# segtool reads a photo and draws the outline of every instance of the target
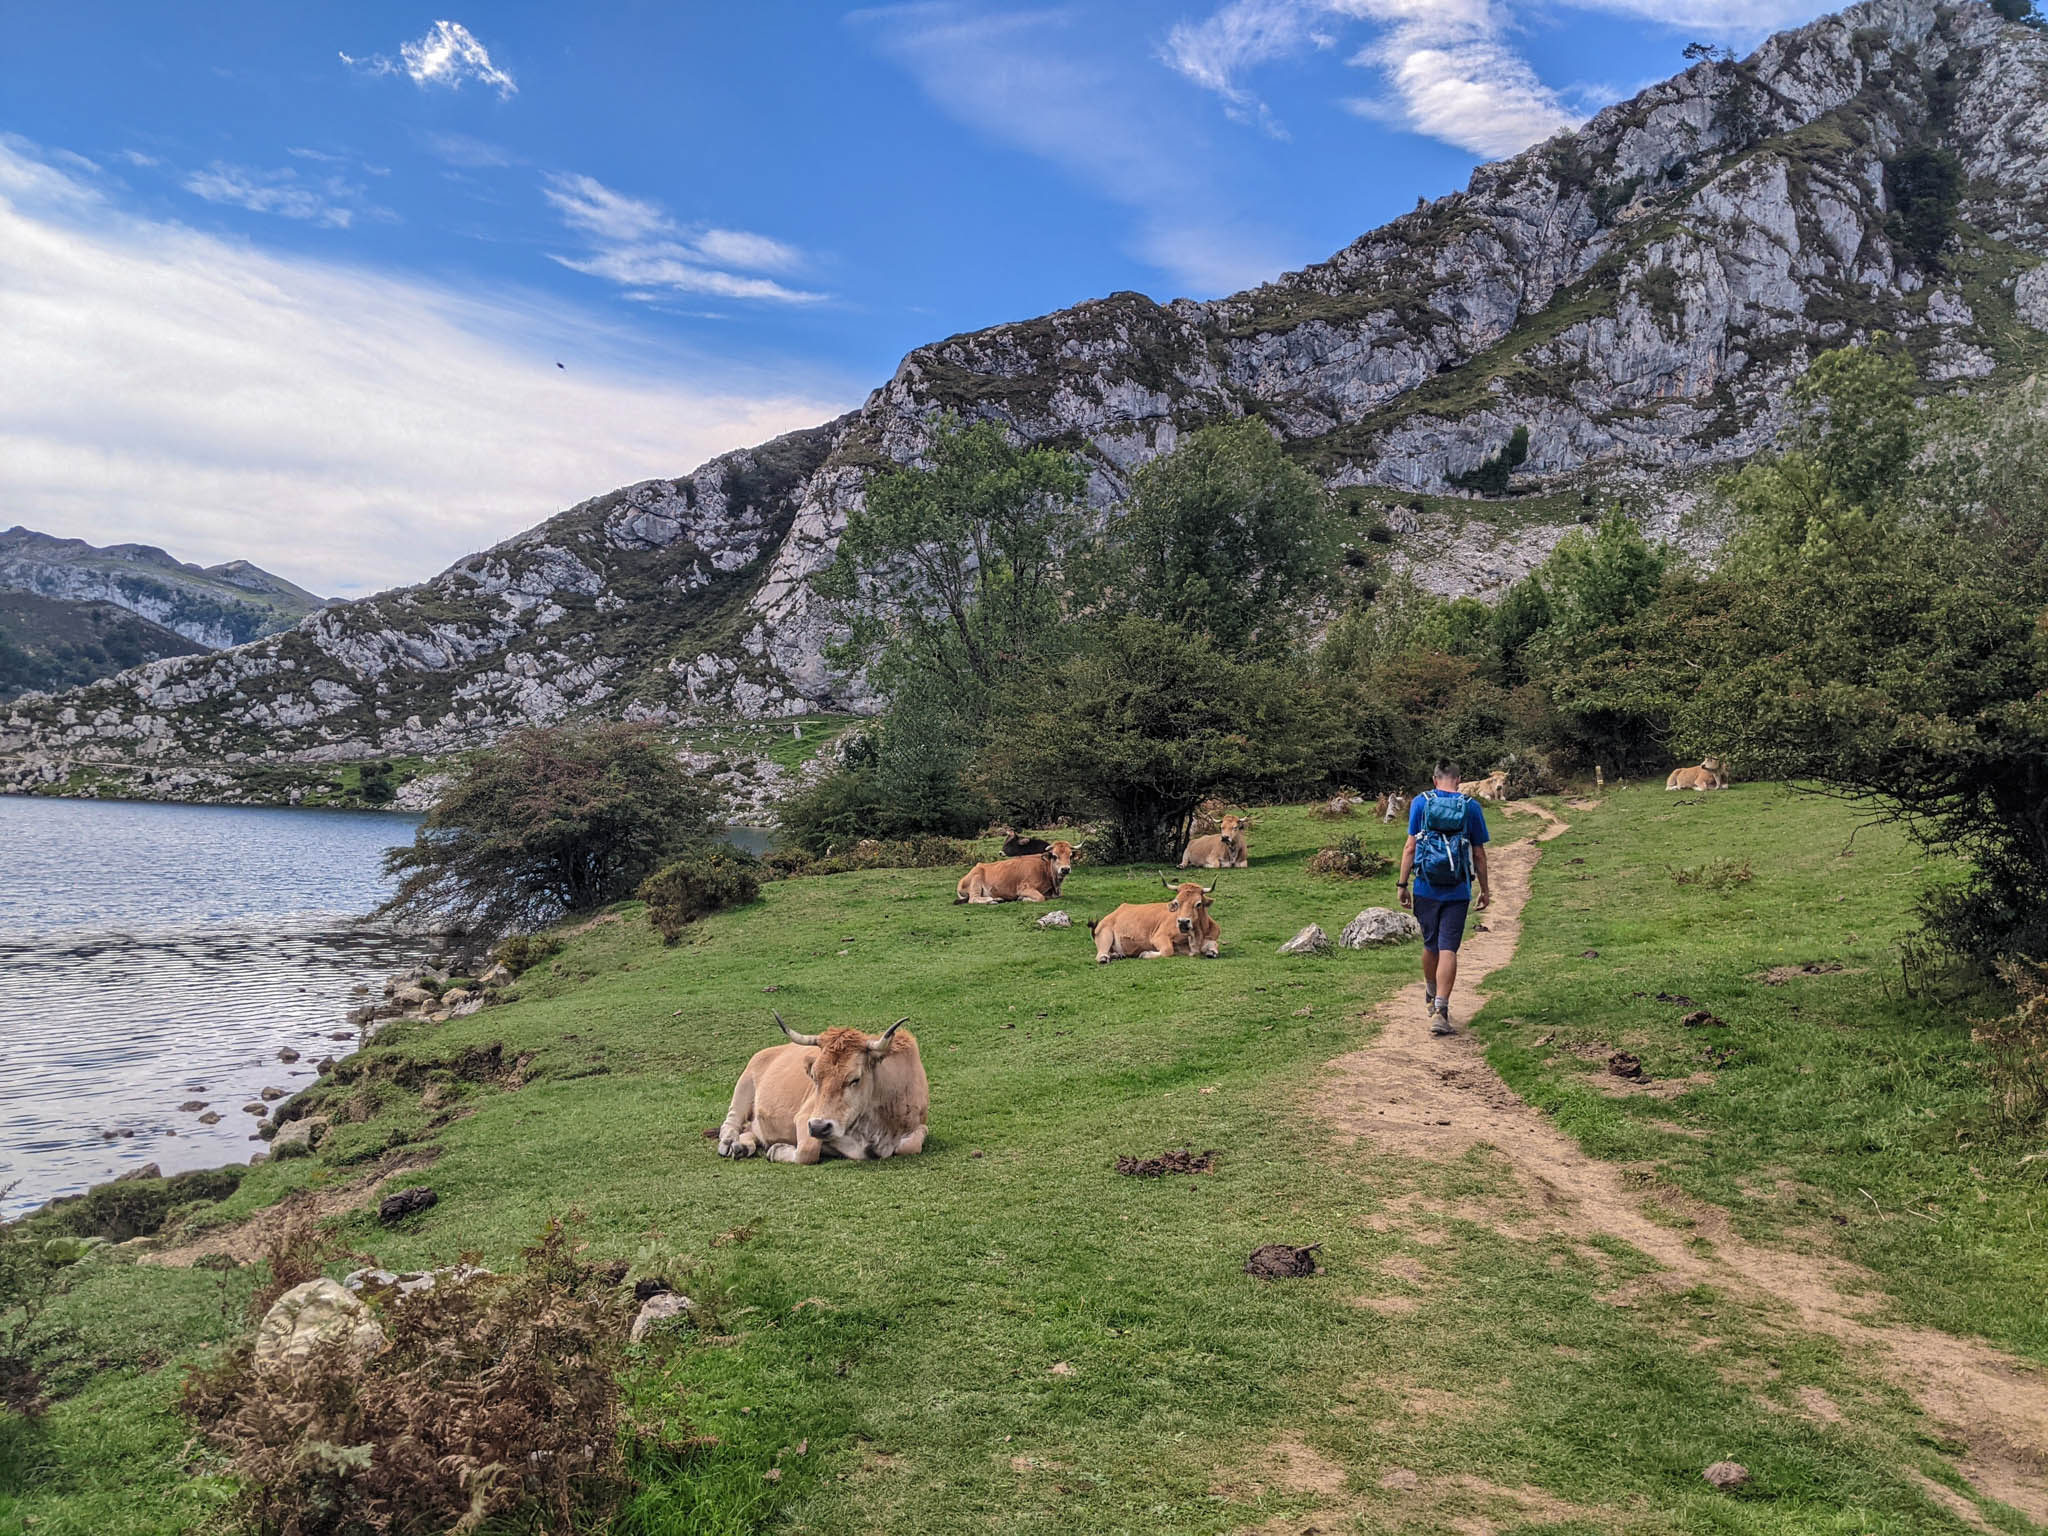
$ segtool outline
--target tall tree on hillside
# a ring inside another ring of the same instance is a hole
[[[1029,653],[1060,621],[1060,577],[1067,554],[1086,532],[1080,502],[1087,478],[1067,454],[1016,444],[993,422],[966,424],[949,415],[936,429],[923,464],[891,469],[871,480],[863,503],[850,513],[833,565],[814,579],[815,590],[836,601],[851,630],[850,658],[878,666],[878,681],[890,691],[894,669],[910,668],[940,677],[963,703],[986,692],[1016,660]]]
[[[1329,583],[1337,564],[1336,531],[1327,493],[1318,480],[1291,461],[1262,420],[1247,419],[1202,430],[1134,475],[1129,503],[1107,528],[1099,579],[1105,611],[1158,620],[1203,635],[1229,654],[1281,655],[1304,628],[1307,604]]]
[[[1995,407],[1965,402],[1915,415],[1909,374],[1875,349],[1853,349],[1816,368],[1816,417],[1801,447],[1743,472],[1737,502],[1747,520],[1729,558],[1730,609],[1686,732],[1688,746],[1723,753],[1744,770],[1810,781],[1910,822],[1928,842],[1969,860],[1966,882],[1937,892],[1927,904],[1934,930],[1960,949],[2048,956],[2048,628],[2048,394],[2037,387]],[[1871,443],[1872,422],[1903,422],[1903,434]]]
[[[1004,808],[1035,824],[1054,814],[1100,816],[1109,823],[1112,861],[1178,859],[1194,809],[1207,795],[1280,796],[1314,787],[1333,765],[1348,763],[1351,752],[1330,702],[1301,675],[1274,665],[1239,661],[1208,640],[1155,619],[1127,618],[1104,628],[1089,647],[1015,678],[999,697],[1009,727],[989,742],[984,759],[990,788]]]

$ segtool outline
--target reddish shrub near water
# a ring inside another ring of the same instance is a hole
[[[613,1287],[609,1273],[582,1261],[562,1224],[554,1222],[524,1256],[524,1270],[373,1302],[388,1345],[368,1359],[351,1354],[340,1340],[300,1361],[255,1368],[246,1343],[215,1367],[189,1374],[181,1403],[211,1442],[228,1454],[241,1487],[242,1516],[268,1536],[406,1536],[474,1531],[493,1520],[525,1518],[559,1531],[615,1505],[625,1490],[618,1380],[630,1291]]]

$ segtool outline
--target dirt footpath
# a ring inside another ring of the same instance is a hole
[[[1664,1267],[1657,1281],[1676,1290],[1707,1282],[1742,1300],[1788,1307],[1801,1327],[1833,1338],[1907,1389],[1944,1432],[1969,1448],[1957,1468],[1981,1493],[2048,1523],[2048,1372],[1978,1341],[1873,1319],[1886,1303],[1870,1275],[1836,1259],[1752,1244],[1736,1234],[1719,1208],[1695,1205],[1696,1227],[1686,1234],[1651,1221],[1615,1166],[1589,1157],[1514,1093],[1486,1063],[1481,1045],[1469,1034],[1431,1037],[1419,979],[1379,1008],[1379,1033],[1364,1048],[1333,1060],[1313,1106],[1348,1142],[1362,1139],[1397,1155],[1442,1160],[1486,1144],[1509,1160],[1529,1206],[1514,1225],[1519,1236],[1533,1224],[1577,1239],[1603,1234],[1628,1243]],[[1512,960],[1541,845],[1569,830],[1553,813],[1532,803],[1518,801],[1509,809],[1544,818],[1537,835],[1490,850],[1494,903],[1459,953],[1460,1019],[1469,1016],[1489,974]],[[1698,1251],[1688,1240],[1704,1235],[1710,1251]]]

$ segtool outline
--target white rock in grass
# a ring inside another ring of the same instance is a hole
[[[1039,918],[1037,926],[1042,929],[1066,929],[1072,926],[1070,915],[1063,910],[1056,910]]]
[[[1291,939],[1279,947],[1278,954],[1285,955],[1322,954],[1329,953],[1332,946],[1326,933],[1318,924],[1312,923],[1302,929]]]
[[[252,1358],[257,1369],[300,1361],[321,1344],[340,1338],[351,1352],[368,1355],[384,1346],[384,1334],[363,1302],[334,1280],[322,1277],[294,1287],[282,1294],[266,1313],[258,1327]]]
[[[630,1328],[629,1342],[639,1343],[653,1330],[679,1317],[685,1317],[694,1311],[694,1304],[688,1297],[672,1292],[662,1292],[650,1297],[643,1303]]]
[[[1407,942],[1421,937],[1422,929],[1418,921],[1409,913],[1382,908],[1368,908],[1346,925],[1340,936],[1339,943],[1347,949],[1360,949]]]

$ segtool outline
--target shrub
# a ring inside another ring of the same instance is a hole
[[[196,1202],[218,1202],[233,1193],[248,1170],[239,1164],[183,1173],[167,1178],[123,1179],[99,1185],[83,1195],[56,1202],[30,1218],[23,1224],[38,1237],[59,1233],[82,1237],[99,1237],[115,1243],[159,1232],[173,1208]]]
[[[544,926],[567,913],[591,910],[627,895],[666,860],[708,833],[709,795],[645,727],[614,723],[587,729],[562,727],[513,733],[492,750],[475,755],[437,801],[409,846],[388,851],[384,868],[401,883],[377,913],[494,933]]]
[[[1526,425],[1517,425],[1506,444],[1483,458],[1473,470],[1448,476],[1453,485],[1489,496],[1500,496],[1508,491],[1513,474],[1527,459],[1529,447],[1529,432]]]
[[[566,1228],[552,1222],[513,1276],[488,1276],[373,1301],[388,1346],[368,1359],[351,1354],[340,1340],[302,1359],[256,1369],[246,1342],[213,1369],[194,1369],[187,1377],[181,1406],[230,1459],[241,1488],[242,1514],[258,1530],[300,1536],[423,1536],[504,1521],[556,1530],[579,1528],[578,1515],[604,1514],[624,1492],[618,1372],[623,1363],[624,1310],[631,1293],[611,1286],[608,1274],[578,1258]]]
[[[975,863],[979,855],[974,843],[940,836],[893,840],[865,839],[846,849],[836,849],[815,855],[800,848],[779,848],[762,861],[770,879],[829,875],[867,869],[955,867]]]
[[[546,961],[562,951],[563,945],[561,938],[552,934],[522,934],[506,939],[491,951],[491,958],[506,967],[516,976]]]
[[[1339,841],[1335,846],[1323,848],[1310,858],[1307,865],[1309,873],[1351,879],[1381,877],[1393,867],[1393,860],[1382,851],[1366,847],[1358,836],[1350,836]]]
[[[638,898],[647,904],[650,919],[669,945],[678,941],[685,925],[716,912],[759,900],[760,862],[735,849],[716,845],[696,852],[649,876],[638,889]]]
[[[1355,809],[1361,798],[1354,791],[1344,790],[1335,794],[1325,801],[1311,808],[1310,815],[1319,820],[1332,821],[1347,819],[1355,814]]]
[[[1698,866],[1671,869],[1670,874],[1675,884],[1682,886],[1696,885],[1711,890],[1724,892],[1752,881],[1753,871],[1749,860],[1736,861],[1717,859]]]
[[[2017,992],[2017,1005],[2008,1016],[1973,1029],[1973,1039],[1985,1046],[1989,1058],[1995,1114],[2015,1129],[2027,1129],[2048,1116],[2048,968],[2037,962],[2001,964],[2000,975]]]
[[[1518,800],[1537,795],[1556,793],[1560,786],[1559,777],[1547,753],[1531,750],[1510,753],[1498,763],[1497,770],[1505,774],[1505,799]]]

